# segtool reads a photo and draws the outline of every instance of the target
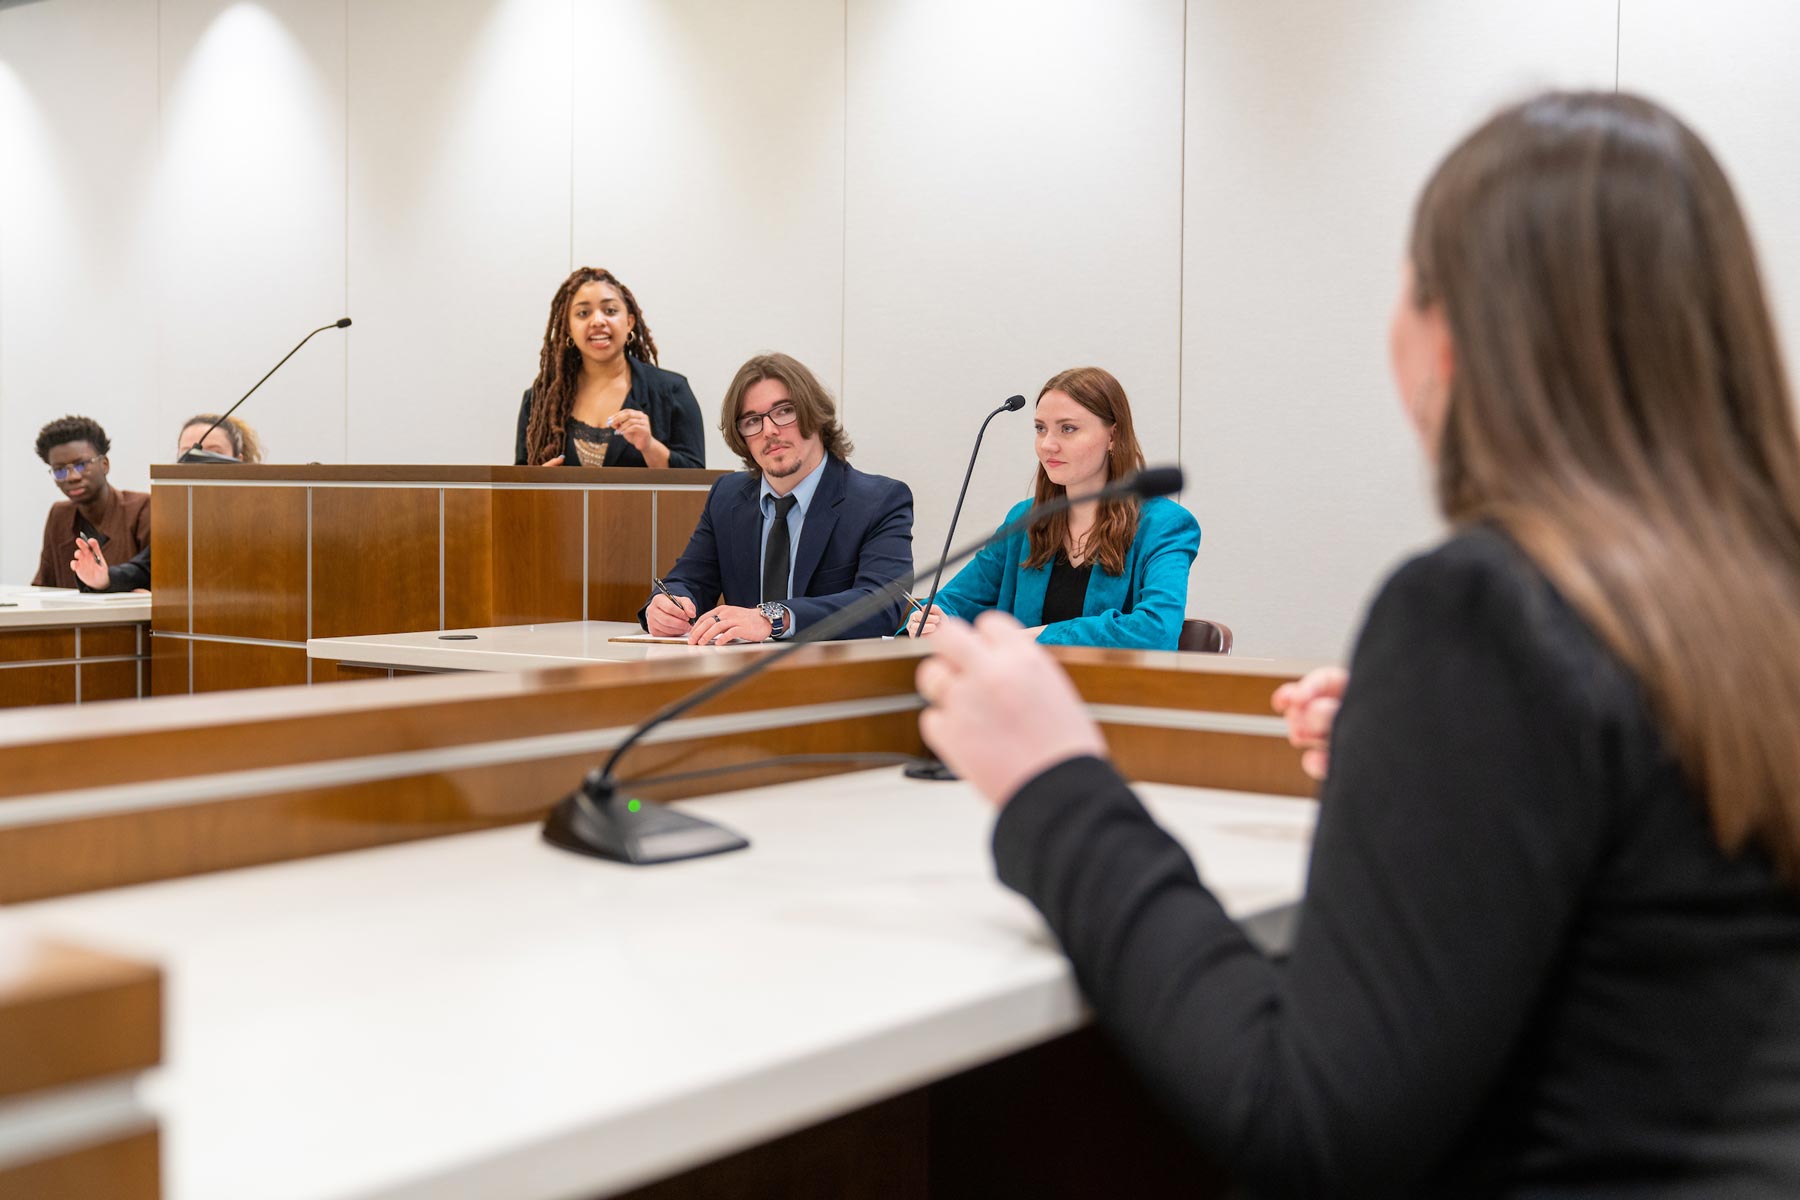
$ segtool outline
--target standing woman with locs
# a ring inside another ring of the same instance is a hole
[[[698,405],[686,378],[657,365],[657,350],[641,308],[629,288],[604,268],[583,267],[573,272],[559,287],[551,302],[537,377],[523,395],[518,417],[515,450],[515,465],[617,466],[699,468],[705,465],[704,429]]]

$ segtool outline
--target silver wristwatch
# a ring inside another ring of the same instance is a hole
[[[764,602],[759,605],[759,612],[770,622],[771,628],[770,638],[779,638],[785,635],[791,621],[791,612],[784,604],[777,602]]]

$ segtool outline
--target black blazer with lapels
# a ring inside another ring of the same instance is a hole
[[[703,468],[705,464],[705,429],[697,401],[685,376],[630,357],[631,387],[622,407],[647,412],[653,435],[670,448],[669,468]],[[604,466],[647,466],[642,454],[623,437],[613,436],[607,444]],[[534,398],[533,387],[524,390],[518,418],[515,448],[515,465],[528,465],[526,437]],[[567,433],[562,451],[565,467],[582,465]]]

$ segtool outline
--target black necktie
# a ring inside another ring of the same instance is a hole
[[[762,596],[763,602],[780,601],[788,598],[790,566],[790,538],[787,517],[797,502],[797,497],[788,495],[775,497],[773,524],[769,532],[764,557]]]

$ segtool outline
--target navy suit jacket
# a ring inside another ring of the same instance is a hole
[[[859,471],[841,459],[828,455],[819,469],[824,473],[805,517],[793,562],[794,596],[784,598],[798,632],[912,571],[913,500],[909,487],[900,481]],[[761,476],[745,470],[717,479],[686,549],[664,581],[672,592],[690,598],[701,613],[721,603],[752,608],[761,600],[762,519],[759,502]],[[891,633],[899,625],[904,604],[897,601],[839,635],[846,638],[877,637]],[[637,615],[643,625],[648,599]]]

